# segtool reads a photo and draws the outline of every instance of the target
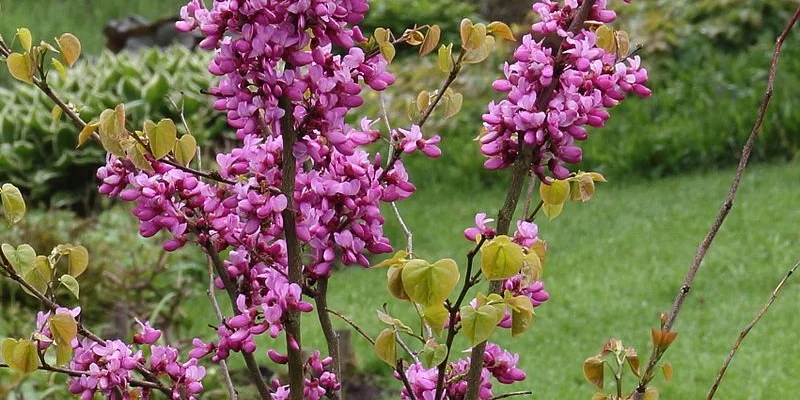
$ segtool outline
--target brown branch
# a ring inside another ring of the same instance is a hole
[[[207,264],[209,282],[209,286],[207,290],[207,295],[208,295],[220,325],[224,323],[224,317],[222,313],[218,302],[215,295],[216,289],[214,282],[215,281],[214,276],[213,265],[209,257]],[[238,394],[234,386],[225,360],[220,360],[220,365],[227,390],[228,390],[230,399],[234,400],[238,400]]]
[[[210,259],[215,272],[221,279],[230,299],[232,308],[235,315],[239,315],[241,313],[235,305],[238,296],[235,283],[230,278],[224,266],[222,259],[210,240],[206,240],[202,245]],[[241,352],[243,357],[251,379],[257,389],[262,400],[267,400],[271,399],[270,392],[262,375],[253,353]]]
[[[713,241],[731,210],[754,145],[760,133],[767,110],[773,96],[775,79],[781,51],[784,42],[791,30],[795,25],[800,17],[800,8],[799,6],[776,41],[770,64],[767,85],[758,113],[756,121],[742,151],[735,175],[727,196],[722,205],[710,229],[699,246],[692,262],[684,278],[683,283],[675,298],[670,311],[663,323],[662,330],[670,331],[690,290],[704,258]],[[642,400],[647,385],[652,378],[654,370],[663,353],[655,351],[655,345],[654,350],[651,354],[647,367],[634,394],[634,400]]]
[[[741,344],[749,333],[766,313],[775,301],[779,293],[785,284],[792,275],[800,266],[800,262],[797,262],[788,272],[773,291],[768,301],[756,315],[752,321],[740,333],[723,365],[718,374],[713,385],[708,394],[706,400],[712,400],[730,364]]]
[[[280,99],[280,105],[285,114],[281,120],[281,134],[283,141],[282,179],[282,191],[287,200],[287,208],[282,211],[283,227],[287,250],[289,283],[303,286],[302,264],[300,243],[296,231],[296,219],[294,205],[294,194],[296,179],[296,160],[292,150],[298,138],[298,133],[294,128],[293,109],[289,100],[285,96]],[[303,400],[304,374],[302,355],[300,347],[301,342],[300,314],[299,310],[289,309],[286,313],[283,321],[287,340],[288,363],[290,395],[290,400]]]
[[[43,371],[58,373],[73,377],[81,377],[90,375],[90,371],[81,371],[51,366],[46,364],[38,366],[38,370]],[[131,386],[163,391],[162,387],[156,383],[134,379],[128,381]],[[0,363],[0,368],[11,368],[10,366],[4,363]],[[166,392],[167,395],[171,395],[171,392]]]
[[[317,281],[317,288],[314,297],[319,321],[327,344],[329,355],[333,360],[331,372],[336,376],[341,384],[344,379],[341,373],[341,366],[339,336],[334,329],[328,312],[327,303],[328,281],[328,277],[324,277]],[[328,393],[329,397],[336,400],[343,398],[343,389],[332,393]]]
[[[508,235],[511,221],[516,210],[524,184],[524,180],[530,173],[531,163],[533,156],[533,147],[524,141],[524,135],[518,133],[519,152],[515,161],[512,166],[512,176],[505,202],[498,214],[497,221],[497,235]],[[485,340],[472,348],[470,368],[467,375],[468,389],[465,400],[478,400],[479,386],[486,344]],[[560,78],[563,68],[556,68],[551,84],[540,93],[537,99],[536,106],[538,110],[546,110],[560,82]],[[574,34],[580,31],[596,0],[585,0],[569,27],[569,31]],[[501,290],[503,281],[491,281],[490,288],[490,293],[497,293]],[[561,57],[563,38],[553,46],[557,62]]]
[[[398,373],[407,391],[410,400],[417,400],[406,374],[403,367],[403,362],[402,358],[397,360],[397,365],[395,369]]]

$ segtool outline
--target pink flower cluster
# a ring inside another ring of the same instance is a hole
[[[526,376],[525,372],[516,367],[519,359],[518,355],[509,353],[493,343],[487,343],[479,386],[479,398],[485,400],[493,397],[491,377],[494,377],[500,384],[510,384],[524,380]],[[415,399],[435,400],[436,388],[438,373],[438,368],[434,367],[427,370],[422,364],[413,364],[405,371]],[[449,363],[448,373],[445,377],[445,390],[442,398],[437,400],[460,400],[466,397],[468,383],[465,378],[466,373],[469,369],[470,363],[469,359],[463,359]],[[412,399],[406,387],[401,392],[401,399]],[[396,372],[394,377],[399,378]]]
[[[326,396],[326,394],[340,390],[341,386],[335,374],[332,373],[325,369],[334,361],[331,357],[321,358],[319,351],[314,351],[304,365],[305,373],[303,398],[310,400],[318,400]],[[272,385],[273,387],[272,400],[285,400],[289,398],[290,392],[288,385],[283,385],[277,380],[273,380]],[[270,358],[276,363],[283,364],[287,363],[288,357],[271,350],[269,353]]]
[[[143,361],[143,356],[141,350],[135,352],[123,342],[119,340],[109,340],[104,344],[100,344],[88,339],[84,339],[75,350],[74,357],[70,364],[70,369],[77,371],[86,371],[87,375],[71,378],[69,385],[69,391],[76,395],[80,395],[81,400],[91,400],[97,391],[108,399],[120,400],[131,398],[129,385],[133,373],[139,363]]]
[[[606,109],[616,106],[629,92],[646,98],[651,92],[646,86],[647,74],[638,56],[630,58],[609,53],[597,46],[597,36],[586,28],[574,34],[568,30],[583,0],[565,0],[562,4],[556,1],[540,0],[532,6],[540,21],[532,25],[531,34],[525,35],[520,46],[514,52],[515,62],[504,66],[505,78],[493,82],[494,89],[507,94],[507,98],[497,103],[491,102],[483,118],[486,134],[480,138],[481,152],[488,157],[484,167],[491,169],[501,169],[509,166],[516,160],[522,142],[533,148],[533,171],[545,180],[546,168],[556,179],[564,179],[570,174],[565,164],[581,162],[582,151],[574,142],[588,138],[587,127],[602,127],[610,116]],[[616,19],[615,12],[606,8],[607,0],[598,0],[591,9],[588,20],[610,23]],[[547,35],[555,35],[561,39],[559,48],[548,47],[543,38]]]

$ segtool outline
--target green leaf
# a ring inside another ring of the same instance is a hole
[[[69,266],[69,274],[76,278],[83,274],[86,270],[88,266],[89,258],[88,250],[83,246],[75,246],[70,248],[68,256]]]
[[[380,44],[380,51],[381,53],[387,61],[387,62],[391,63],[393,60],[396,54],[396,50],[393,44],[388,42]]]
[[[387,272],[387,282],[388,280],[387,289],[396,299],[410,301],[411,299],[404,288],[402,277],[402,271],[407,262],[395,264],[390,266]]]
[[[423,90],[417,95],[416,102],[416,106],[418,111],[423,112],[429,107],[430,103],[430,94],[427,90]]]
[[[604,363],[602,359],[598,356],[594,356],[585,360],[583,367],[583,373],[585,378],[599,389],[602,390],[604,385]]]
[[[107,109],[102,112],[99,118],[98,126],[101,143],[106,151],[118,157],[122,158],[126,157],[126,153],[121,142],[127,138],[127,132],[124,125],[125,119],[124,107],[121,103],[113,110]]]
[[[33,268],[36,260],[36,254],[34,249],[30,245],[24,244],[19,246],[15,249],[11,244],[3,244],[0,248],[8,261],[10,262],[13,269],[19,273]]]
[[[22,269],[21,274],[22,278],[29,284],[36,289],[39,293],[44,294],[46,291],[52,279],[52,268],[46,256],[37,256],[32,267]],[[23,287],[24,291],[32,296],[37,297],[33,294]]]
[[[425,322],[429,325],[436,335],[441,335],[445,325],[449,319],[450,315],[446,307],[442,303],[424,308],[423,317]]]
[[[446,300],[457,285],[460,276],[456,262],[451,259],[444,259],[431,264],[424,260],[417,259],[408,262],[402,270],[402,280],[405,291],[412,300],[426,307],[440,304]]]
[[[149,121],[146,122],[144,126],[144,131],[148,139],[152,154],[155,159],[161,159],[171,152],[177,143],[177,129],[173,121],[169,119],[162,119],[157,125]]]
[[[430,53],[435,49],[439,42],[441,35],[441,31],[440,27],[436,25],[432,25],[429,29],[419,50],[419,54],[424,57]]]
[[[437,343],[430,339],[419,353],[419,358],[426,369],[431,368],[440,364],[447,358],[448,349],[446,345]]]
[[[570,200],[577,201],[586,202],[592,199],[595,192],[595,185],[594,181],[590,175],[583,173],[581,173],[570,179]]]
[[[476,49],[467,51],[462,60],[463,63],[470,64],[474,64],[479,63],[485,60],[491,53],[494,49],[496,42],[494,36],[485,36],[482,42],[481,46]]]
[[[404,250],[398,250],[392,257],[377,264],[372,267],[376,268],[385,267],[389,267],[401,264],[405,264],[408,261],[407,258],[410,254]]]
[[[502,320],[503,314],[498,308],[491,305],[484,305],[480,306],[476,309],[469,305],[460,308],[461,317],[462,331],[471,344],[473,346],[485,341],[489,338],[496,328],[498,323]]]
[[[552,220],[559,216],[562,213],[564,204],[563,203],[559,204],[547,204],[545,203],[542,208],[543,213],[544,212],[545,216]]]
[[[648,386],[644,393],[643,400],[658,400],[660,395],[658,389],[652,386]]]
[[[58,122],[63,114],[63,111],[59,105],[55,105],[51,111],[51,116],[53,120],[53,121]]]
[[[50,330],[53,335],[53,338],[57,346],[71,346],[71,341],[77,337],[77,323],[72,315],[68,313],[60,313],[52,315],[49,319]]]
[[[9,72],[15,79],[29,83],[33,83],[33,78],[35,71],[35,67],[27,52],[23,54],[12,53],[7,57],[6,61]]]
[[[391,329],[384,329],[378,336],[375,341],[374,348],[376,353],[379,358],[391,366],[396,368],[397,357],[395,332]]]
[[[22,48],[27,52],[31,51],[32,41],[32,36],[30,30],[26,28],[17,28],[16,34],[20,41]]]
[[[51,62],[53,66],[56,70],[61,78],[62,79],[66,79],[67,77],[67,73],[66,69],[62,63],[58,60],[52,57]]]
[[[374,35],[373,35],[376,41],[379,45],[381,45],[385,43],[389,43],[390,37],[390,32],[388,29],[382,28],[379,27],[374,30]]]
[[[133,141],[127,141],[125,145],[125,151],[128,158],[138,169],[150,172],[154,172],[152,166],[148,160],[145,156],[146,151],[139,142]]]
[[[76,148],[81,147],[91,136],[98,128],[98,122],[93,121],[84,126],[84,127],[79,134]]]
[[[502,235],[481,246],[481,269],[484,275],[490,280],[499,280],[508,279],[519,273],[523,266],[525,256],[522,247],[517,244],[512,242],[508,236]]]
[[[598,47],[603,48],[607,52],[611,54],[616,54],[616,42],[614,32],[607,25],[601,25],[595,32],[596,37],[597,39],[596,43]]]
[[[77,37],[70,33],[65,33],[56,39],[58,45],[61,51],[62,56],[67,66],[72,67],[80,56],[81,52],[81,43]]]
[[[454,66],[452,55],[452,51],[453,43],[446,45],[442,45],[439,47],[437,61],[439,69],[446,73],[450,73]]]
[[[0,197],[2,200],[3,209],[5,216],[5,218],[9,224],[16,224],[26,215],[26,205],[23,197],[19,189],[11,184],[7,183],[0,186]]]
[[[506,292],[506,304],[512,309],[512,337],[516,337],[529,329],[535,315],[533,305],[530,299],[526,296],[519,296],[511,297],[509,292]]]
[[[186,134],[181,137],[181,138],[176,144],[174,150],[175,157],[177,162],[182,165],[186,166],[191,162],[195,155],[197,150],[197,144],[195,139],[192,135]]]
[[[72,360],[73,356],[73,350],[71,346],[56,346],[56,366],[62,366],[68,364]]]
[[[539,192],[541,199],[545,205],[557,205],[562,204],[569,198],[570,190],[570,186],[568,180],[554,180],[549,184],[541,184],[539,187]]]
[[[454,93],[448,97],[448,101],[445,102],[444,117],[446,120],[458,114],[462,107],[463,101],[463,95],[460,93]]]
[[[26,375],[37,370],[39,366],[39,359],[36,347],[34,343],[28,340],[23,340],[5,339],[2,344],[3,358],[6,364],[13,370],[23,375]]]
[[[80,290],[79,284],[75,278],[76,277],[66,274],[59,277],[59,282],[65,286],[74,296],[77,299],[79,299],[79,288]]]

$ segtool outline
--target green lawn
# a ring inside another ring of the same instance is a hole
[[[507,332],[498,332],[494,339],[522,355],[521,365],[529,374],[528,380],[514,389],[532,389],[540,399],[574,399],[591,397],[592,387],[582,379],[581,366],[585,358],[596,353],[607,338],[616,337],[637,348],[643,359],[649,354],[649,329],[657,326],[659,312],[667,312],[697,246],[721,204],[733,172],[725,171],[702,176],[688,176],[627,185],[611,176],[592,202],[585,204],[570,203],[563,215],[552,222],[539,221],[541,236],[549,242],[551,250],[544,278],[552,299],[539,308],[533,329],[513,342]],[[681,334],[665,358],[675,366],[675,379],[667,385],[659,377],[656,383],[665,399],[701,398],[706,393],[733,341],[791,265],[800,259],[800,248],[796,248],[800,215],[794,183],[800,179],[800,170],[796,164],[753,167],[745,178],[735,207],[707,258],[675,328]],[[800,299],[800,281],[790,281],[778,302],[748,338],[731,367],[717,398],[724,399],[790,398],[795,395],[795,372],[800,365],[796,355],[800,348],[796,338],[796,305]],[[422,187],[413,199],[399,205],[415,234],[415,251],[427,259],[451,257],[463,263],[469,244],[460,234],[479,210],[495,214],[504,194],[500,191]],[[391,311],[406,308],[389,298],[385,289],[385,271],[353,269],[334,275],[332,307],[348,315],[374,335],[381,329],[373,311],[387,300]],[[367,370],[386,371],[363,340],[355,338],[363,365]],[[304,337],[316,346],[324,346],[318,332],[311,328]],[[389,228],[396,243],[402,243],[398,225],[392,220]],[[412,315],[398,313],[412,322]]]

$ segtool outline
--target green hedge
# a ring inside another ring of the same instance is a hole
[[[211,135],[217,135],[225,125],[224,115],[211,110],[209,97],[199,92],[212,84],[212,77],[206,70],[210,57],[210,53],[194,53],[182,48],[173,48],[165,50],[151,50],[134,54],[123,53],[116,56],[107,52],[79,63],[62,82],[56,74],[51,74],[51,87],[65,101],[75,103],[83,118],[89,120],[98,115],[103,109],[112,108],[119,103],[124,103],[132,126],[141,126],[144,120],[170,117],[177,120],[179,114],[164,97],[169,94],[177,103],[183,98],[188,122],[196,137],[202,142]],[[96,191],[95,170],[104,160],[102,149],[92,144],[76,150],[77,129],[66,117],[54,122],[49,111],[54,104],[34,86],[14,82],[10,87],[0,87],[0,98],[4,100],[0,106],[0,181],[14,183],[26,192],[26,197],[31,204],[58,207],[69,206],[81,210],[91,207]]]

